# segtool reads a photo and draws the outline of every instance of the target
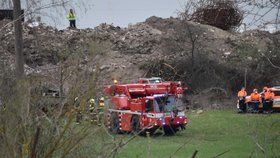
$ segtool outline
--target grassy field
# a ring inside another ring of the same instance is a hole
[[[171,157],[175,158],[190,158],[196,149],[198,152],[196,158],[206,158],[218,156],[225,158],[265,157],[271,158],[274,157],[280,157],[280,113],[270,115],[256,114],[238,114],[233,110],[212,110],[199,114],[188,112],[187,114],[189,118],[189,124],[186,130],[178,133],[174,136],[155,136],[150,138],[144,137],[138,137],[136,138],[121,149],[118,157],[136,157],[167,158]],[[123,137],[128,139],[132,135],[120,135],[119,138]]]
[[[196,149],[198,152],[196,158],[209,158],[213,157],[226,158],[245,158],[250,157],[257,158],[261,158],[265,157],[270,158],[280,158],[280,113],[270,114],[272,115],[254,114],[239,114],[234,110],[210,110],[199,114],[192,112],[188,112],[189,123],[187,129],[183,131],[179,131],[175,136],[168,136],[158,135],[150,137],[138,136],[118,150],[118,154],[114,157],[123,158],[190,158]],[[81,155],[88,155],[88,157],[108,157],[109,153],[118,145],[131,139],[135,135],[129,134],[123,134],[110,136],[106,133],[104,128],[97,129],[93,128],[95,132],[87,137],[86,141],[82,144],[72,157],[81,157]]]

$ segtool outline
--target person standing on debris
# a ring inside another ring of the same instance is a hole
[[[275,96],[275,94],[269,89],[267,89],[266,92],[263,93],[264,98],[263,105],[263,109],[264,111],[262,112],[266,113],[270,113],[272,109],[273,104],[273,100]]]
[[[245,91],[245,87],[241,87],[243,88],[238,92],[237,97],[238,95],[238,102],[239,108],[242,112],[246,112],[247,108],[245,101],[247,94],[246,89]]]
[[[96,116],[97,114],[96,115],[95,105],[95,101],[92,97],[89,101],[89,107],[90,121],[92,123],[97,122]]]
[[[261,101],[261,97],[258,93],[257,89],[254,89],[252,94],[251,92],[250,98],[251,96],[251,103],[253,107],[251,108],[253,108],[253,112],[258,112],[258,108]]]
[[[105,105],[104,101],[104,97],[102,97],[99,99],[98,110],[98,126],[101,126],[104,114],[104,109]]]
[[[80,101],[78,97],[75,97],[74,102],[74,109],[76,113],[76,124],[80,124],[81,120],[82,120],[82,115],[81,110]]]
[[[71,8],[67,15],[67,19],[68,19],[70,24],[70,28],[76,28],[76,17],[72,9]]]

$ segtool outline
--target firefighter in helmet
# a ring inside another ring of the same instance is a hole
[[[89,108],[90,122],[93,123],[97,121],[96,117],[95,102],[95,101],[92,97],[89,101]]]
[[[82,114],[81,110],[80,101],[78,97],[75,97],[74,102],[74,108],[76,115],[76,124],[80,124],[80,123],[82,119]]]
[[[104,109],[105,105],[104,101],[104,97],[101,97],[99,100],[98,107],[97,111],[98,109],[98,125],[101,126],[104,114]]]
[[[118,80],[114,79],[113,80],[113,84],[112,89],[114,96],[116,93],[116,87],[118,84]]]

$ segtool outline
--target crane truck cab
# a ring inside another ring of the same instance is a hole
[[[175,132],[181,129],[185,129],[185,125],[187,124],[187,119],[185,115],[186,106],[184,104],[181,98],[177,98],[175,95],[161,94],[156,94],[152,96],[150,96],[145,98],[145,107],[146,117],[150,119],[150,121],[148,121],[143,125],[148,129],[156,129],[160,127],[162,127],[165,133],[168,134],[172,134],[172,132]]]
[[[159,77],[153,77],[151,78],[140,78],[139,81],[140,84],[153,84],[162,83],[163,82],[161,78]]]

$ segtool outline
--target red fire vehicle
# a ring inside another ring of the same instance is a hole
[[[108,122],[107,120],[109,130],[114,133],[129,132],[137,133],[138,134],[145,131],[150,131],[152,134],[155,130],[160,128],[164,130],[165,134],[172,134],[176,133],[179,129],[184,129],[188,121],[185,115],[186,107],[183,102],[182,97],[183,89],[180,82],[163,82],[159,83],[153,83],[143,84],[143,83],[115,85],[105,86],[104,93],[109,96],[108,105],[109,103],[108,112],[107,110],[108,118]]]

